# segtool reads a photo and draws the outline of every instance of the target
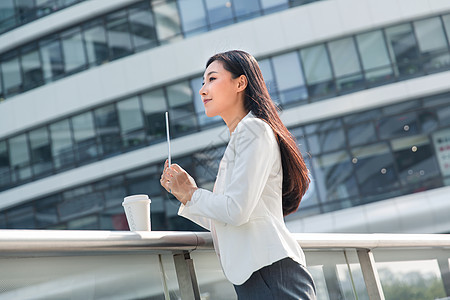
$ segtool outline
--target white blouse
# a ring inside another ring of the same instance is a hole
[[[178,214],[189,219],[211,231],[216,252],[219,257],[224,272],[229,281],[237,285],[244,283],[254,271],[284,258],[289,257],[301,264],[306,265],[304,254],[297,242],[290,234],[284,223],[282,209],[282,170],[280,150],[274,134],[269,125],[262,120],[257,118],[250,112],[241,120],[232,134],[220,164],[213,192],[203,189],[196,190],[191,199],[186,205],[181,205]]]

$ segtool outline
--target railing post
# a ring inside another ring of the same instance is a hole
[[[361,267],[364,279],[368,294],[370,300],[385,300],[384,294],[382,290],[381,284],[375,264],[374,257],[373,259],[373,254],[370,250],[366,249],[357,249],[357,253],[358,257]]]
[[[447,297],[450,297],[450,270],[449,261],[447,257],[445,255],[445,257],[437,259],[441,275],[442,280],[446,294]]]
[[[190,257],[189,252],[185,252],[181,253],[173,254],[174,261],[177,277],[179,288],[182,300],[200,300],[200,295],[197,280],[193,263],[193,261]]]

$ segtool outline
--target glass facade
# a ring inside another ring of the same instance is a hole
[[[2,0],[0,3],[0,34],[38,19],[80,2],[86,1],[84,0]]]
[[[450,184],[450,94],[447,93],[369,110],[289,129],[296,137],[311,173],[311,185],[294,217],[323,213],[444,186]],[[5,228],[107,229],[112,230],[128,229],[121,203],[125,195],[140,193],[148,194],[152,200],[152,229],[157,230],[202,230],[197,225],[177,216],[178,202],[160,186],[159,182],[163,161],[154,164],[42,198],[0,213],[0,219],[4,219]],[[61,145],[71,145],[69,135],[76,136],[75,132],[82,128],[78,141],[98,141],[84,143],[90,147],[82,148],[84,152],[75,155],[101,154],[108,155],[118,148],[125,146],[128,139],[114,140],[108,134],[113,132],[115,136],[123,136],[131,132],[135,134],[146,132],[144,111],[138,111],[139,98],[134,97],[71,118],[73,124],[83,125],[72,132],[62,131],[69,123],[66,119],[53,124],[49,130],[40,129],[0,143],[0,172],[9,160],[15,171],[11,178],[1,178],[1,182],[29,179],[32,173],[48,171],[50,148],[63,149],[62,153],[68,152]],[[173,158],[193,176],[200,187],[212,189],[219,163],[225,149],[226,144],[216,147],[209,147],[183,157]],[[66,159],[58,158],[58,165],[67,165],[75,160],[71,153]],[[53,135],[59,136],[58,145],[50,146],[48,140]],[[164,121],[161,117],[160,137],[164,138]],[[8,147],[17,150],[6,156]],[[23,146],[30,143],[30,148]]]
[[[305,104],[375,86],[424,74],[406,70],[426,70],[432,72],[447,70],[450,66],[443,58],[442,51],[448,52],[448,42],[444,34],[443,17],[438,16],[408,23],[362,33],[299,49],[263,59],[259,61],[268,88],[273,100],[282,107],[288,107]],[[22,157],[19,165],[16,158],[9,157],[0,173],[0,191],[46,176],[148,145],[162,141],[165,135],[164,111],[170,111],[172,134],[176,137],[199,131],[221,122],[220,118],[206,118],[198,92],[202,81],[200,75],[186,80],[155,89],[98,107],[90,111],[81,112],[63,120],[57,120],[35,130],[45,132],[45,153],[36,154],[33,144],[33,131],[22,133],[21,137],[30,155]],[[102,42],[96,51],[94,44],[88,52],[76,51],[78,55],[72,55],[73,50],[81,47],[80,30],[70,30],[62,40],[53,38],[44,40],[23,52],[22,61],[28,56],[27,66],[36,81],[51,80],[52,76],[60,76],[63,69],[70,67],[73,71],[84,67],[87,62],[100,62],[108,46]],[[317,132],[309,137],[312,153],[316,153],[316,147],[325,147],[317,150],[326,150],[342,141],[343,130],[320,136]],[[114,14],[108,31],[95,22],[87,27],[93,39],[103,41],[108,34],[116,34],[124,20],[119,14]],[[374,140],[374,128],[367,124],[357,124],[348,129],[354,136],[347,142],[352,146]],[[418,51],[415,60],[405,59],[401,64],[397,64],[402,54],[392,52],[400,35],[407,34],[406,43]],[[21,73],[11,72],[17,64],[18,59],[10,58],[0,66],[10,72],[5,89],[17,91],[17,87],[22,81]],[[432,39],[437,46],[428,45],[426,49],[438,49],[440,64],[429,64],[431,56],[423,56],[425,49],[420,46],[421,36],[427,41]],[[396,120],[387,118],[380,121],[381,138],[386,138],[397,131]],[[119,56],[126,52],[132,40],[128,39],[111,51]],[[412,43],[412,27],[418,32],[417,42]],[[17,168],[27,170],[27,176],[17,176]],[[39,48],[43,63],[33,60]],[[11,144],[18,136],[13,136],[0,141]],[[45,160],[45,171],[33,166]],[[13,156],[14,149],[10,147],[4,150],[7,156]],[[71,62],[62,60],[65,47]],[[65,128],[66,132],[57,134],[59,128]],[[410,133],[417,129],[410,123]],[[327,142],[333,136],[337,141]],[[42,72],[36,70],[41,65]]]
[[[234,0],[230,1],[214,0],[165,0],[163,1],[140,1],[132,5],[82,23],[7,52],[0,54],[0,101],[77,72],[151,48],[214,29],[262,15],[321,0],[308,0],[246,1]],[[52,12],[47,9],[57,10],[82,1],[70,0],[33,1],[5,0],[0,3],[0,34],[3,27],[8,30],[24,23],[16,22],[26,6],[27,15],[34,16],[27,19],[28,22]],[[41,10],[47,13],[37,13]]]

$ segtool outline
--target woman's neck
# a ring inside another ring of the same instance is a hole
[[[244,109],[243,109],[228,115],[223,115],[221,116],[224,121],[229,129],[230,135],[232,134],[238,124],[248,113],[249,112]]]

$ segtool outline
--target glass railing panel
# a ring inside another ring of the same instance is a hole
[[[194,265],[199,287],[201,299],[207,300],[211,299],[218,300],[235,300],[237,297],[233,286],[225,277],[216,254],[214,251],[195,251],[191,253],[191,257],[194,261]]]
[[[129,255],[102,255],[80,256],[38,257],[0,258],[0,299],[6,300],[11,299],[112,299],[164,299],[164,293],[158,255],[141,255],[131,254]]]
[[[364,300],[369,299],[356,251],[352,249],[348,249],[341,251],[337,250],[333,251],[305,251],[308,268],[314,279],[316,285],[317,295],[317,299],[334,300]]]
[[[406,299],[410,300],[429,299],[441,299],[446,297],[446,285],[450,288],[450,281],[445,279],[448,274],[450,251],[443,249],[424,249],[420,250],[404,249],[398,250],[380,250],[374,251],[374,256],[380,280],[386,300],[401,300]]]

